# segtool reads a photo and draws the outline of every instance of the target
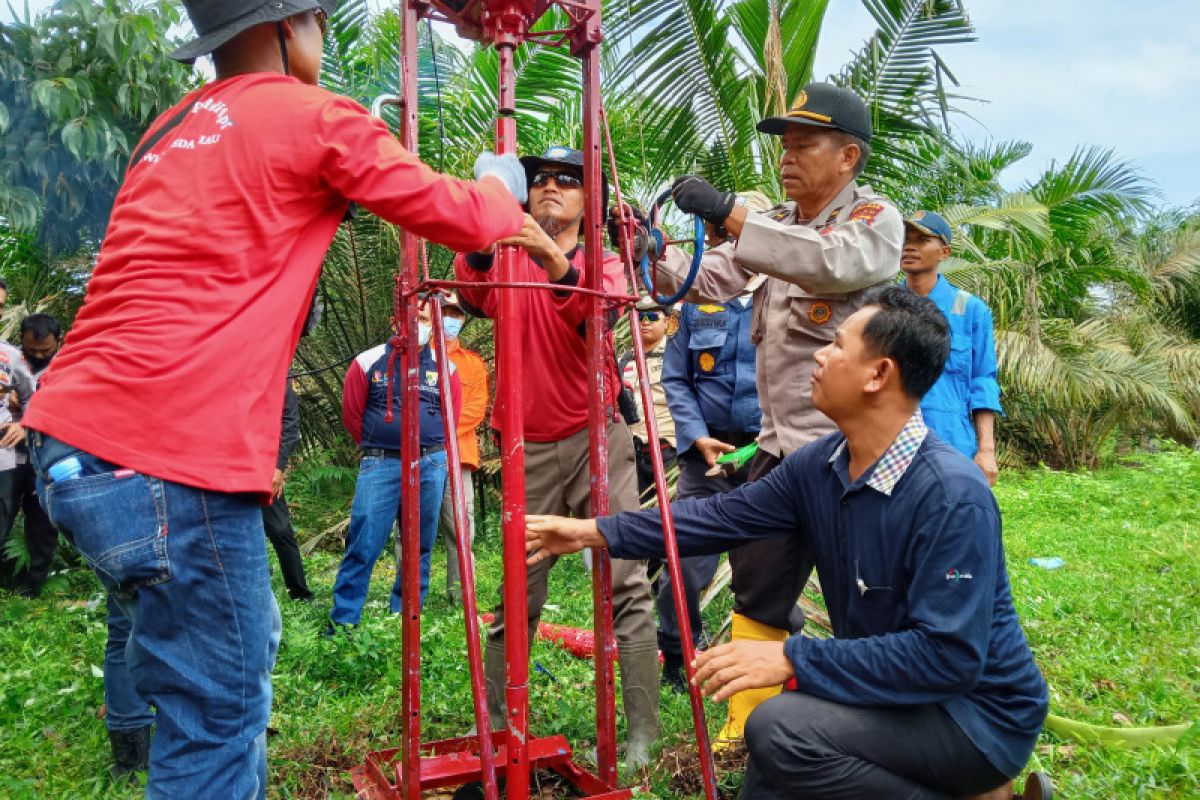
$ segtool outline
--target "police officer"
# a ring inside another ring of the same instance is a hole
[[[736,204],[734,193],[718,190],[697,176],[682,176],[672,187],[676,207],[724,228],[736,241],[707,250],[687,300],[722,303],[738,295],[757,273],[768,276],[753,292],[752,340],[756,343],[759,399],[763,413],[758,453],[749,465],[749,481],[765,475],[793,450],[834,430],[834,424],[812,405],[810,379],[815,366],[813,354],[831,341],[838,326],[863,304],[864,291],[897,275],[903,239],[902,216],[889,201],[855,181],[869,158],[872,123],[866,104],[850,90],[815,82],[802,89],[787,114],[762,120],[757,130],[782,137],[781,181],[788,200],[763,215]],[[797,538],[764,540],[739,547],[730,553],[735,598],[733,638],[781,641],[804,623],[795,604],[812,570],[813,559],[806,541]],[[731,697],[729,717],[719,739],[740,739],[745,719],[757,704],[779,690],[763,688]],[[657,271],[662,291],[676,288],[687,273],[691,256],[669,247]]]
[[[678,328],[678,320],[674,310],[659,305],[653,298],[643,297],[635,306],[638,318],[638,331],[644,347],[659,446],[665,471],[676,462],[676,443],[675,424],[668,403],[663,382],[664,372],[664,359],[669,339]],[[633,439],[639,492],[642,504],[654,496],[654,480],[647,425],[640,412],[639,383],[633,349],[622,356],[619,363],[623,389],[634,399],[634,407],[639,411],[638,418],[629,425]]]
[[[994,440],[994,419],[1001,409],[991,311],[981,299],[951,285],[939,272],[939,265],[951,252],[952,230],[943,216],[930,211],[919,211],[905,221],[905,241],[901,261],[906,285],[916,293],[932,300],[947,318],[951,328],[952,348],[942,375],[922,400],[920,407],[927,424],[947,442],[974,460],[993,486],[998,476]]]
[[[679,472],[676,499],[700,498],[731,490],[745,482],[748,472],[746,465],[729,475],[707,477],[720,455],[755,441],[759,432],[761,415],[756,388],[755,347],[750,338],[753,288],[722,304],[683,304],[677,330],[667,345],[662,379],[676,432]],[[659,617],[658,642],[664,657],[663,683],[682,693],[686,691],[679,629],[670,588],[670,575],[665,571],[660,575],[657,603]],[[699,600],[700,590],[711,582],[719,563],[719,554],[685,557],[681,563],[693,642],[698,647],[703,639]]]

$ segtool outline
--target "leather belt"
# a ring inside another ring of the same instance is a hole
[[[364,457],[400,458],[402,452],[398,449],[370,448],[362,448],[362,453]],[[438,445],[424,446],[420,447],[420,455],[422,456],[441,451],[445,449],[444,444],[436,444]]]

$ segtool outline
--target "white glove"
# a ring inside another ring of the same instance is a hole
[[[523,205],[527,199],[527,180],[525,170],[515,154],[498,155],[486,150],[478,155],[474,165],[474,176],[476,180],[480,180],[484,177],[490,175],[495,177],[502,181],[512,194]]]

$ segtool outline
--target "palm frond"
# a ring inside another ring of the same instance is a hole
[[[1060,239],[1084,236],[1099,218],[1111,222],[1144,214],[1156,192],[1140,173],[1128,162],[1118,159],[1112,150],[1095,147],[1078,148],[1063,165],[1052,164],[1039,179],[1025,189],[1049,208],[1051,225]]]
[[[905,128],[901,121],[921,120],[927,127],[935,127],[934,116],[946,107],[946,97],[937,80],[938,59],[934,48],[973,41],[977,37],[960,0],[862,0],[878,27],[877,31],[842,70],[837,82],[855,90],[867,101],[877,131],[886,131],[893,125],[902,134]]]

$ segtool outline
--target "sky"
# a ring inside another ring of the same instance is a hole
[[[1011,190],[1036,177],[1052,163],[1066,160],[1078,145],[1109,147],[1134,164],[1161,192],[1157,202],[1169,206],[1189,205],[1200,199],[1200,28],[1200,0],[1147,0],[1132,4],[1115,0],[964,0],[980,41],[938,50],[961,83],[959,93],[984,102],[960,101],[962,113],[952,121],[958,137],[973,141],[1019,139],[1033,144],[1032,155],[1006,172],[1003,180]],[[837,71],[875,29],[860,0],[830,0],[816,61],[818,78]],[[48,0],[29,0],[33,11],[50,5]],[[0,3],[0,19],[10,19],[7,3]]]
[[[1019,139],[1033,144],[1032,154],[1002,176],[1011,190],[1041,174],[1053,161],[1064,162],[1079,145],[1097,145],[1115,150],[1155,183],[1162,194],[1156,201],[1167,206],[1189,205],[1200,199],[1200,4],[1195,0],[1148,0],[1133,4],[1111,0],[964,0],[979,41],[938,49],[961,84],[958,93],[988,101],[959,103],[970,116],[958,115],[951,124],[960,138],[974,141]],[[875,29],[860,0],[830,0],[816,59],[816,77],[836,72]]]

